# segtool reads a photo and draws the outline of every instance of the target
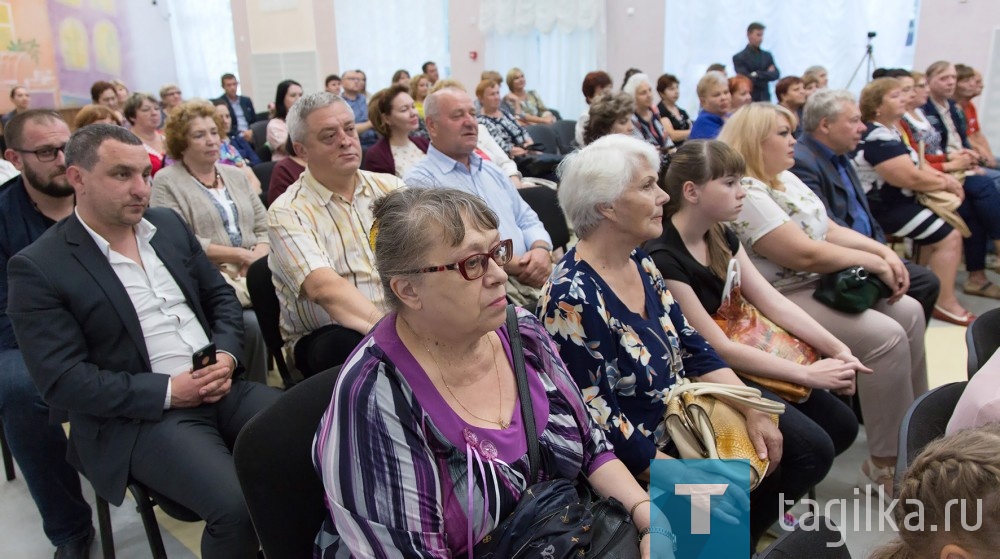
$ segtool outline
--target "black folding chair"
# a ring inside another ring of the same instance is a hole
[[[557,138],[559,151],[563,154],[570,154],[577,146],[575,140],[576,128],[577,120],[557,120],[552,126]]]
[[[909,408],[901,424],[899,438],[894,486],[898,487],[906,470],[915,457],[932,441],[944,435],[949,421],[958,402],[967,384],[967,380],[944,385],[931,390],[917,398]]]
[[[280,305],[272,279],[272,275],[268,265],[268,257],[266,256],[254,262],[249,268],[247,274],[247,286],[253,308],[256,314],[265,343],[273,359],[286,388],[291,388],[295,383],[284,357],[282,350],[284,343],[280,329]]]
[[[2,458],[7,481],[12,481],[16,479],[16,476],[14,463],[6,437],[2,421],[0,421],[0,454],[2,454]]]
[[[167,514],[172,517],[185,522],[197,522],[202,520],[199,516],[185,507],[153,491],[139,483],[130,480],[128,488],[136,503],[136,510],[140,516],[153,559],[166,559],[167,557],[159,527],[155,516],[154,507],[158,506]],[[101,536],[103,559],[115,559],[114,538],[110,519],[109,502],[97,495],[96,501],[99,529]]]
[[[570,239],[570,232],[566,219],[558,202],[557,192],[551,188],[543,186],[518,189],[518,192],[528,205],[535,211],[552,240],[553,248],[565,248]]]
[[[273,161],[266,161],[252,166],[251,168],[261,185],[261,194],[260,196],[263,204],[267,207],[270,205],[267,202],[267,194],[273,170],[277,162]]]
[[[250,514],[265,556],[270,559],[311,557],[314,540],[327,513],[324,502],[324,488],[312,464],[312,443],[321,418],[328,406],[339,371],[337,367],[309,377],[285,393],[278,401],[251,420],[238,436],[234,449],[234,461]]]
[[[559,155],[558,140],[555,131],[550,125],[537,124],[527,126],[526,129],[532,140],[536,143],[540,143],[544,145],[543,153]]]
[[[843,539],[842,531],[828,518],[822,516],[809,521],[810,529],[806,529],[798,525],[794,530],[783,533],[770,545],[766,549],[755,555],[755,559],[851,559],[851,555]]]
[[[968,352],[967,367],[967,375],[969,379],[979,370],[1000,347],[1000,308],[996,308],[979,315],[967,329],[966,334],[966,340]]]

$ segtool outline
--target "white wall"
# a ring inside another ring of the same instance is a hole
[[[132,91],[150,93],[158,98],[160,86],[170,83],[177,83],[176,63],[174,56],[168,9],[165,2],[156,3],[133,1],[120,3],[124,24],[127,28],[133,44],[132,52],[123,53],[123,75],[128,77],[127,83]]]

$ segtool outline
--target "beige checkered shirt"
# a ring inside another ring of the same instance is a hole
[[[374,200],[391,191],[404,186],[400,179],[392,175],[359,171],[353,199],[349,201],[320,185],[308,170],[270,206],[268,213],[268,235],[271,248],[269,263],[281,307],[280,325],[283,338],[288,347],[307,334],[319,328],[334,323],[328,313],[319,305],[308,300],[302,289],[305,279],[313,270],[329,268],[355,285],[359,291],[378,307],[382,305],[384,297],[373,253],[367,240],[373,219],[370,207]]]

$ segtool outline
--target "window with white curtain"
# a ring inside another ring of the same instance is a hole
[[[486,36],[484,68],[500,72],[504,77],[511,68],[518,67],[524,72],[527,90],[536,90],[546,105],[559,111],[563,119],[577,119],[586,107],[580,88],[586,73],[605,68],[605,2],[601,0],[480,0],[480,28]],[[465,84],[471,91],[476,84]],[[501,89],[507,90],[505,83]]]
[[[167,0],[169,19],[178,83],[186,99],[197,98],[211,99],[222,94],[220,78],[223,73],[237,73],[237,58],[230,0]]]
[[[399,69],[407,70],[412,77],[420,73],[423,62],[434,61],[442,78],[450,74],[450,53],[448,43],[448,0],[425,0],[417,2],[400,2],[396,0],[336,0],[335,6],[336,32],[340,74],[348,70],[361,69],[366,75],[368,92],[373,93],[391,84],[391,76]]]
[[[701,0],[693,2],[675,0],[667,4],[665,23],[664,71],[676,75],[681,83],[680,105],[693,112],[699,107],[694,87],[709,65],[716,62],[727,64],[727,74],[735,75],[731,56],[746,47],[746,27],[755,20],[766,26],[762,48],[772,53],[782,76],[801,75],[810,65],[821,65],[827,68],[830,88],[844,88],[865,54],[868,31],[878,33],[872,42],[876,67],[912,67],[914,51],[908,41],[911,27],[919,12],[919,0],[828,0],[822,3],[767,0],[736,2],[729,0]],[[864,63],[850,88],[856,94],[866,84]]]

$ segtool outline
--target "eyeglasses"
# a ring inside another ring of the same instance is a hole
[[[399,274],[415,274],[430,273],[457,269],[466,280],[473,281],[484,276],[487,270],[490,258],[501,267],[509,263],[513,255],[512,240],[508,239],[500,241],[487,252],[474,254],[454,263],[399,272]]]
[[[27,153],[34,154],[40,162],[49,162],[55,160],[57,157],[59,152],[65,152],[66,145],[65,143],[60,146],[50,147],[45,147],[35,150],[27,150],[15,148],[11,148],[15,151],[22,153]]]

